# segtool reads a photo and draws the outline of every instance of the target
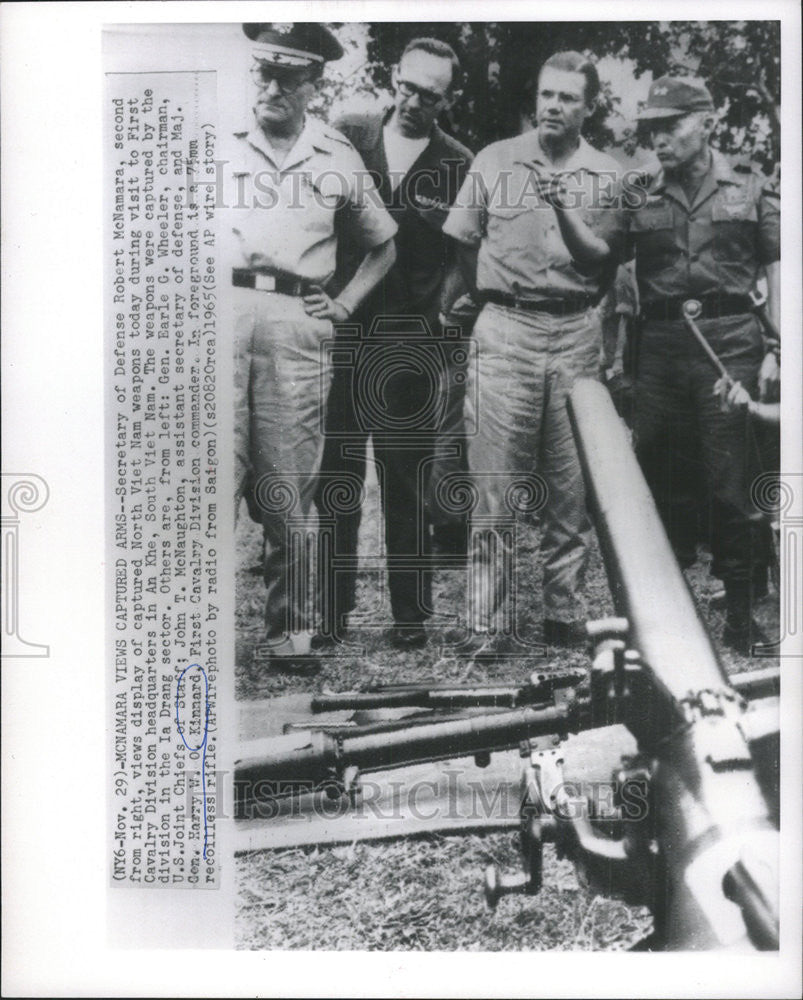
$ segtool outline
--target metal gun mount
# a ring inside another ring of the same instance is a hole
[[[235,800],[241,816],[261,797],[292,794],[300,787],[359,798],[359,773],[472,754],[481,766],[493,751],[518,746],[524,759],[519,832],[523,870],[513,874],[487,870],[484,891],[491,907],[508,893],[537,894],[542,884],[544,842],[554,842],[559,854],[571,858],[600,891],[652,907],[655,930],[648,947],[672,949],[777,949],[779,937],[777,908],[779,839],[777,669],[757,670],[727,678],[674,557],[627,436],[604,387],[584,379],[573,389],[569,408],[617,617],[587,624],[592,664],[589,670],[545,670],[522,686],[401,685],[314,698],[312,710],[411,708],[418,713],[401,720],[310,727],[246,745],[235,767]]]

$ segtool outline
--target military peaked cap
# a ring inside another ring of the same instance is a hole
[[[253,42],[252,53],[259,61],[290,69],[307,67],[341,58],[345,52],[333,33],[320,24],[311,22],[279,23],[243,23],[244,34]]]

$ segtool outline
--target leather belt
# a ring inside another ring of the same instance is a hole
[[[316,283],[309,279],[276,269],[264,269],[232,268],[232,286],[246,288],[298,297],[307,294],[311,286]]]
[[[509,294],[493,290],[479,290],[479,295],[482,302],[488,302],[510,308],[534,312],[542,312],[554,315],[564,315],[573,314],[585,311],[596,304],[590,298],[583,296],[544,300],[523,299]]]
[[[748,295],[710,295],[695,298],[702,304],[701,318],[705,319],[753,312],[753,303]],[[681,320],[683,316],[683,303],[688,300],[679,298],[663,300],[643,305],[641,311],[642,318],[648,320]]]

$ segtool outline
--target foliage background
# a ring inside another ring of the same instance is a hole
[[[707,81],[721,115],[716,141],[723,151],[770,172],[780,158],[780,25],[778,21],[559,22],[460,22],[340,24],[332,25],[352,57],[347,76],[339,76],[336,62],[319,97],[317,110],[327,116],[331,109],[361,94],[368,99],[389,90],[391,68],[411,38],[424,34],[445,40],[455,48],[465,72],[460,96],[443,125],[475,151],[492,142],[527,129],[535,74],[548,56],[559,50],[575,49],[598,61],[607,57],[622,64],[614,83],[605,78],[597,112],[587,121],[586,136],[594,145],[632,156],[637,152],[637,138],[630,115],[621,116],[629,81],[669,74],[700,76]]]

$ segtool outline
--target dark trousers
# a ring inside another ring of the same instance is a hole
[[[468,444],[465,421],[466,386],[471,362],[476,364],[472,340],[467,336],[444,341],[445,366],[442,375],[443,417],[435,445],[435,456],[429,487],[428,509],[434,537],[445,543],[451,543],[464,552],[467,546],[468,524],[468,513],[463,502],[468,475]]]
[[[712,390],[718,374],[682,322],[656,322],[645,325],[640,345],[636,391],[635,436],[636,452],[681,566],[694,562],[695,544],[700,535],[699,514],[702,496],[713,560],[712,571],[729,586],[748,586],[761,523],[750,499],[750,485],[757,473],[756,442],[749,416],[743,411],[724,412]],[[752,316],[731,316],[700,322],[700,328],[732,376],[757,398],[757,376],[763,352],[759,324]]]
[[[434,341],[411,341],[390,336],[340,341],[327,406],[324,449],[316,501],[323,529],[332,532],[331,557],[322,561],[319,580],[324,630],[340,630],[344,616],[356,607],[357,553],[368,438],[372,439],[382,503],[389,593],[395,623],[422,623],[432,612],[429,524],[425,506],[435,447],[435,431],[441,420],[442,352]]]

